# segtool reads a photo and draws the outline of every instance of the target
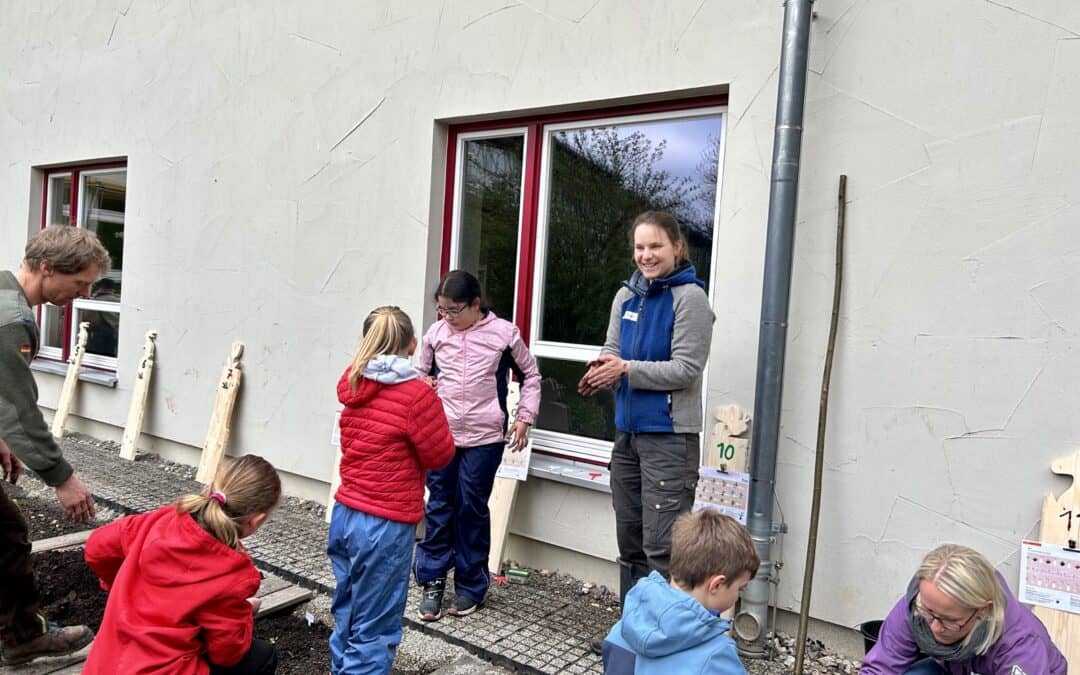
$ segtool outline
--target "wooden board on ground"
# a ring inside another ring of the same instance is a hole
[[[89,322],[80,322],[79,327],[77,344],[69,360],[69,365],[54,417],[51,431],[55,438],[63,438],[63,428],[70,411],[79,379],[79,373],[85,352],[85,347],[88,337]]]
[[[157,334],[157,330],[150,330],[145,334],[144,351],[136,375],[133,388],[130,408],[121,444],[120,457],[129,460],[135,460],[137,446],[143,422],[154,363],[155,341]]]
[[[1058,499],[1050,495],[1045,497],[1043,505],[1040,530],[1040,541],[1044,544],[1067,546],[1071,540],[1080,545],[1080,505],[1080,449],[1071,455],[1054,462],[1051,467],[1054,473],[1071,476],[1074,482]],[[1035,607],[1034,611],[1046,627],[1053,641],[1062,652],[1067,660],[1070,672],[1080,673],[1080,614],[1069,613],[1042,607]],[[1071,517],[1061,517],[1071,512]]]
[[[81,673],[83,664],[89,652],[92,645],[88,645],[82,649],[70,655],[62,657],[39,658],[27,664],[18,666],[0,666],[0,675],[64,675]]]
[[[230,357],[222,372],[216,392],[211,420],[201,457],[196,479],[200,483],[209,484],[213,479],[222,458],[226,453],[231,427],[231,418],[240,384],[242,373],[239,362],[244,350],[244,344],[237,341],[232,344]]]
[[[36,553],[53,550],[81,546],[87,541],[93,530],[86,530],[32,542],[32,553]]]

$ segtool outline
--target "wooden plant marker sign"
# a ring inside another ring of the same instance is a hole
[[[704,465],[722,471],[744,473],[748,471],[749,461],[749,440],[746,436],[749,430],[749,418],[746,412],[737,405],[719,406],[715,413],[716,421],[709,442],[705,449]]]
[[[154,365],[156,330],[150,330],[145,334],[144,351],[136,376],[134,384],[129,412],[123,435],[120,453],[121,458],[131,460],[135,458],[149,391],[149,387]]]
[[[222,372],[215,396],[213,410],[206,440],[204,444],[196,479],[203,484],[211,483],[227,447],[231,428],[231,418],[241,381],[240,359],[244,349],[243,342],[233,342],[229,359]]]
[[[325,522],[329,523],[332,518],[332,513],[335,501],[335,495],[341,483],[340,471],[340,467],[342,456],[341,447],[340,424],[340,419],[342,411],[338,411],[335,415],[334,426],[332,431],[330,444],[336,448],[334,457],[329,490],[326,507]]]
[[[1073,548],[1080,547],[1080,450],[1078,450],[1071,455],[1052,462],[1051,469],[1054,473],[1073,477],[1073,483],[1058,498],[1048,495],[1044,498],[1040,529],[1040,539],[1041,543]],[[1047,628],[1051,638],[1064,655],[1068,663],[1068,671],[1080,673],[1080,614],[1072,613],[1036,606],[1034,612]]]
[[[493,575],[501,575],[503,555],[509,531],[509,527],[519,481],[512,478],[496,477],[488,505],[491,519],[491,545],[489,551],[489,571]],[[507,408],[511,422],[515,419],[520,395],[520,384],[512,381],[508,385]]]
[[[79,379],[79,373],[85,352],[85,347],[88,337],[89,322],[80,322],[79,327],[77,344],[69,360],[69,365],[53,421],[52,433],[55,438],[60,439],[63,435],[63,429],[70,411]]]

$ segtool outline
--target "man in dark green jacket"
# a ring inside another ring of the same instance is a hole
[[[54,488],[67,517],[81,522],[92,519],[95,511],[92,494],[64,458],[37,405],[37,385],[28,366],[38,351],[40,338],[32,307],[47,302],[63,307],[77,297],[88,297],[90,286],[110,267],[110,257],[93,232],[77,227],[53,226],[41,231],[27,242],[23,263],[17,272],[0,271],[0,461],[4,479],[15,484],[23,465],[32,469],[46,484]],[[55,627],[41,614],[29,556],[31,548],[26,521],[14,502],[0,489],[0,634],[1,662],[5,665],[23,664],[38,657],[62,655],[76,651],[92,641],[93,633],[85,626]]]

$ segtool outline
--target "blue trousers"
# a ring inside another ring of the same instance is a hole
[[[355,510],[335,502],[332,513],[327,550],[336,580],[331,610],[335,620],[335,627],[330,638],[332,675],[386,675],[390,672],[402,634],[401,624],[406,605],[409,582],[409,566],[416,525],[392,521]]]
[[[904,672],[904,675],[942,675],[946,672],[931,658],[926,658],[917,662]]]
[[[449,466],[441,470],[428,472],[427,485],[430,493],[426,510],[425,537],[416,547],[413,566],[417,583],[422,584],[445,575],[454,569],[454,588],[456,593],[476,603],[483,601],[489,585],[488,562],[490,547],[490,517],[488,506],[496,472],[501,460],[504,444],[500,443],[457,449]]]

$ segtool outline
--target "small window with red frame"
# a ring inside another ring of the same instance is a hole
[[[91,288],[89,298],[78,298],[63,307],[45,303],[40,309],[41,339],[40,358],[67,361],[77,339],[79,322],[89,322],[88,336],[83,365],[110,371],[116,371],[120,328],[123,260],[123,240],[126,206],[126,162],[115,163],[52,168],[45,172],[42,218],[41,226],[60,225],[83,227],[95,232],[111,256],[111,267]]]

